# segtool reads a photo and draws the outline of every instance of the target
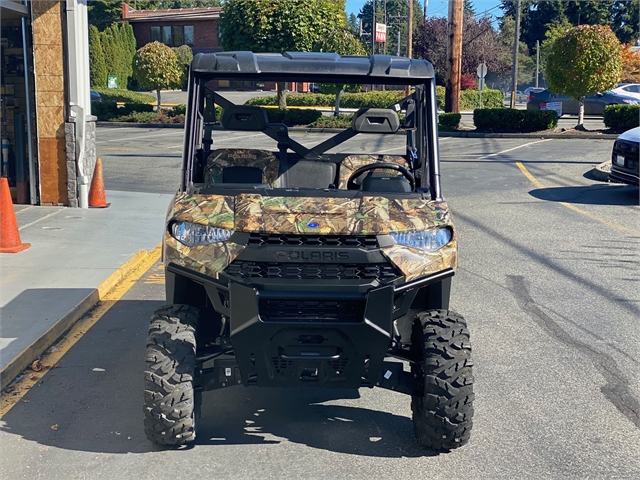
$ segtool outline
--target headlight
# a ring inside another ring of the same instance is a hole
[[[402,233],[391,233],[390,235],[398,244],[428,251],[436,251],[448,244],[451,240],[452,236],[451,229],[444,227],[440,227],[427,230]]]
[[[223,242],[229,240],[234,231],[186,222],[174,222],[171,227],[171,233],[174,238],[185,245],[192,247],[209,244],[216,242]]]

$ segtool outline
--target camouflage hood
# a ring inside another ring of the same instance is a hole
[[[387,234],[393,232],[422,230],[436,226],[444,226],[452,224],[446,202],[423,199],[392,199],[374,196],[355,199],[334,198],[282,197],[263,196],[258,194],[242,194],[235,196],[209,195],[193,195],[179,194],[174,201],[172,217],[179,221],[185,221],[242,232],[293,233],[353,235]]]

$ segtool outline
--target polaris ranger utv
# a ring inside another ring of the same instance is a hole
[[[237,385],[265,387],[383,388],[410,395],[416,438],[424,446],[435,451],[449,451],[469,441],[473,411],[471,346],[465,320],[449,309],[451,279],[458,264],[456,231],[441,190],[434,69],[427,61],[387,56],[356,57],[325,53],[254,54],[248,51],[196,55],[191,65],[180,188],[169,207],[163,241],[167,306],[157,309],[151,320],[147,346],[144,403],[146,437],[159,444],[181,445],[195,440],[203,392]],[[292,139],[285,124],[270,123],[263,107],[232,104],[217,88],[222,81],[245,81],[410,86],[413,93],[387,108],[362,108],[355,113],[350,127],[312,147]],[[211,133],[219,129],[252,133],[236,135],[242,140],[233,146],[233,137],[214,135],[231,148],[218,148]],[[261,137],[274,145],[271,149],[256,148],[244,142]],[[355,136],[366,139],[351,151],[346,147]]]

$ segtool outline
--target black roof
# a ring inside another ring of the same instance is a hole
[[[429,61],[384,55],[360,56],[343,56],[333,53],[310,52],[258,53],[240,51],[199,54],[195,56],[191,65],[192,71],[197,74],[211,74],[212,78],[278,81],[309,81],[333,83],[332,78],[347,83],[419,84],[434,77],[434,69]]]

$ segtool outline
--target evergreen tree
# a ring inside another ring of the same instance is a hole
[[[376,44],[376,53],[381,53],[385,52],[390,55],[396,55],[398,48],[398,30],[400,33],[400,55],[406,55],[408,35],[407,27],[408,21],[408,3],[404,0],[386,0],[386,8],[387,40],[386,44]],[[363,40],[370,52],[371,46],[371,41],[373,5],[372,1],[368,0],[363,6],[358,15],[358,19],[362,20]],[[413,30],[414,34],[423,21],[422,14],[422,4],[416,0],[413,0]],[[385,23],[385,0],[376,0],[376,23]]]
[[[101,43],[101,37],[100,33],[96,27],[90,24],[89,29],[89,48],[90,70],[90,84],[92,88],[106,88],[107,82],[107,72],[103,49]]]

